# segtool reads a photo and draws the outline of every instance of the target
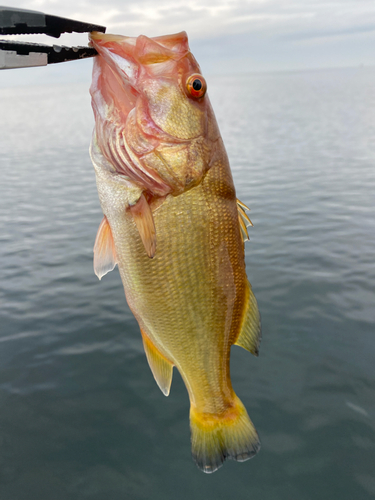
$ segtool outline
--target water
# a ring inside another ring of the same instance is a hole
[[[0,91],[0,146],[1,150],[0,219],[0,499],[7,500],[195,499],[252,498],[263,500],[369,499],[375,497],[375,284],[375,69],[355,69],[208,78],[209,91],[231,161],[238,197],[250,207],[254,224],[246,250],[247,271],[260,305],[263,323],[263,339],[258,360],[237,346],[232,349],[231,365],[234,388],[243,401],[261,436],[262,448],[256,459],[243,463],[228,462],[215,474],[208,476],[198,471],[190,457],[187,392],[175,371],[170,397],[166,399],[156,386],[143,353],[138,327],[126,304],[117,269],[99,282],[92,271],[92,246],[102,216],[88,151],[93,121],[86,84],[5,88]]]

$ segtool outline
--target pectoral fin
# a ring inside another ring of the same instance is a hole
[[[94,246],[94,271],[100,281],[104,275],[113,270],[117,263],[117,259],[113,236],[109,223],[105,215],[98,229],[98,230]]]
[[[143,193],[136,204],[130,207],[131,212],[147,254],[150,258],[154,257],[156,249],[156,231],[153,217],[151,209]]]
[[[150,340],[146,334],[141,330],[144,348],[149,365],[155,379],[159,387],[165,396],[169,395],[172,380],[173,368],[173,364],[164,356],[160,352],[154,345]]]
[[[252,353],[253,355],[258,356],[259,352],[259,347],[261,339],[261,320],[256,299],[252,291],[250,283],[248,282],[246,307],[244,313],[241,329],[235,344],[242,347]]]

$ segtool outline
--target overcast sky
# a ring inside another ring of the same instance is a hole
[[[108,32],[134,36],[141,34],[156,36],[186,30],[189,36],[191,48],[204,72],[214,74],[230,72],[238,73],[368,65],[375,65],[375,0],[219,0],[136,0],[63,0],[38,0],[30,1],[2,0],[8,6],[26,8],[89,22],[105,25]],[[87,43],[86,35],[65,35],[58,41],[50,38],[28,37],[29,41],[75,45],[83,45]],[[82,61],[69,64],[69,68],[51,70],[50,74],[63,72],[77,78],[89,65]],[[18,75],[4,75],[5,71],[0,72],[0,84],[13,78],[21,80],[27,76],[31,79],[37,69],[24,69],[22,78]]]

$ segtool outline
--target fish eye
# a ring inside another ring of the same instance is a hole
[[[186,82],[186,86],[187,92],[190,96],[198,99],[202,97],[203,97],[206,92],[207,88],[207,85],[205,80],[202,75],[198,74],[193,74],[188,77]]]

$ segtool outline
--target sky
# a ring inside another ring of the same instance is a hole
[[[375,66],[375,0],[183,0],[105,0],[66,0],[59,2],[55,0],[2,0],[8,6],[36,10],[51,14],[107,26],[107,32],[133,36],[139,35],[156,36],[185,30],[188,34],[191,49],[201,66],[203,73],[215,74],[305,70],[318,68],[358,66]],[[89,66],[87,60],[60,65],[56,68],[48,68],[49,78],[80,79]],[[0,85],[33,81],[39,68],[1,71],[0,76]],[[27,40],[51,44],[87,45],[87,35],[66,34],[57,40],[46,37],[28,36]]]

